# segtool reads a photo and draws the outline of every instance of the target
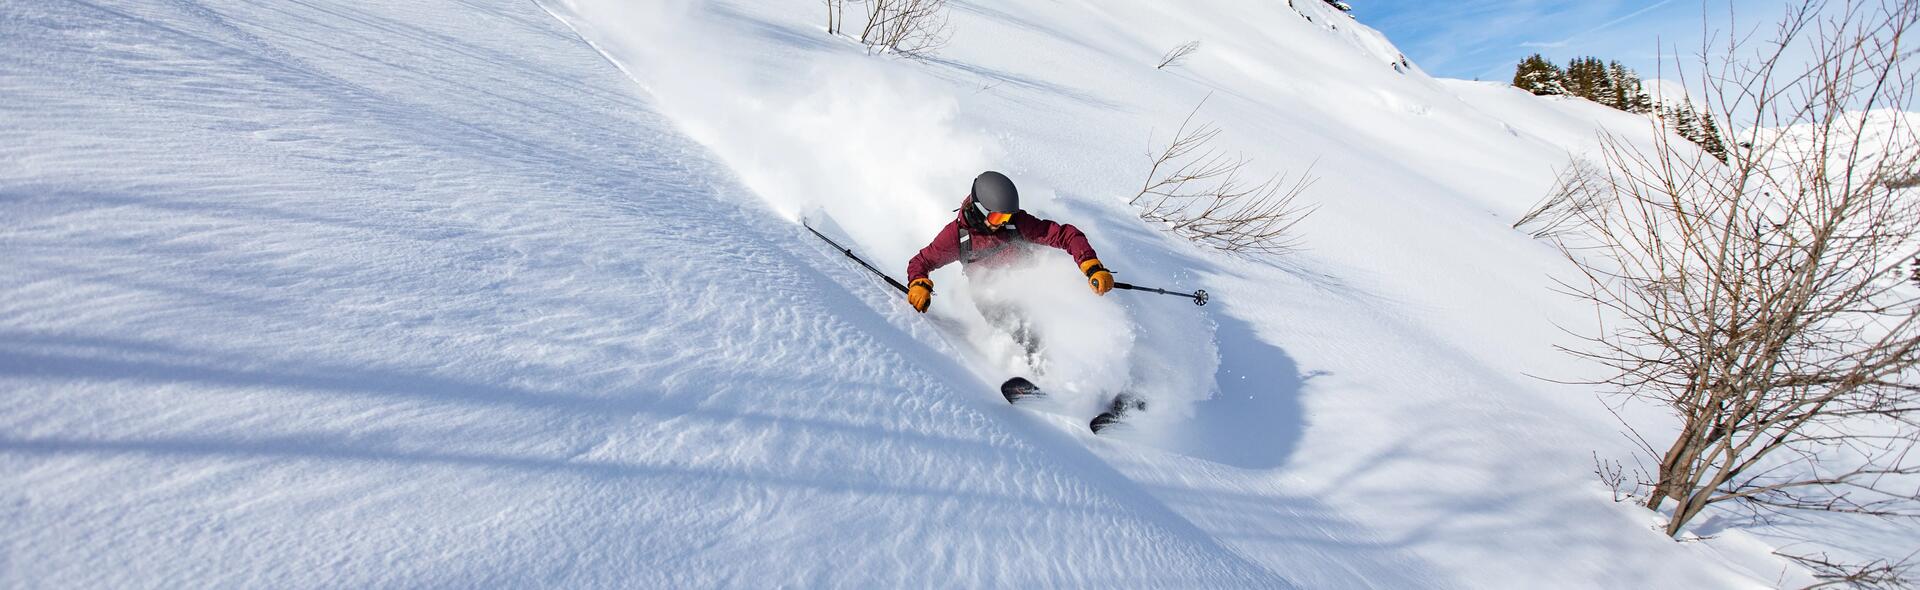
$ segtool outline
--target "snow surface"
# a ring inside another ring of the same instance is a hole
[[[1507,226],[1602,129],[1648,141],[1647,120],[1580,101],[1546,101],[1501,85],[1439,80],[1393,65],[1390,42],[1344,15],[1306,17],[1280,2],[953,3],[954,43],[924,63],[877,56],[822,31],[814,2],[373,2],[0,2],[0,450],[0,587],[620,586],[625,587],[1752,587],[1805,579],[1775,556],[1762,526],[1716,525],[1713,540],[1676,544],[1652,529],[1657,516],[1613,500],[1589,470],[1593,456],[1628,459],[1632,448],[1594,391],[1527,378],[1590,371],[1550,349],[1592,311],[1547,292],[1560,255]],[[1213,254],[1142,225],[1127,207],[1153,150],[1204,97],[1201,115],[1263,170],[1316,176],[1306,252],[1269,264]],[[1137,292],[1093,297],[1063,254],[1047,253],[1002,281],[944,269],[928,316],[793,223],[805,215],[897,277],[984,168],[1009,172],[1033,212],[1081,226],[1122,281],[1212,292],[1209,307]],[[1047,413],[1006,407],[992,384],[1031,369],[971,305],[996,296],[1030,307],[1047,345],[1044,384],[1061,398]],[[1154,409],[1112,437],[1086,434],[1084,421],[1119,389],[1146,394]],[[1903,555],[1917,536],[1865,525],[1866,551]],[[1152,69],[1165,49],[1197,38],[1202,50],[1177,69]],[[1660,413],[1628,411],[1640,427],[1661,428]]]

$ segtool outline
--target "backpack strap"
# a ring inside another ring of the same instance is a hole
[[[966,265],[974,262],[972,243],[973,233],[962,224],[958,238],[959,261]],[[982,254],[984,256],[993,254],[1011,245],[1011,241],[1005,239],[999,245]],[[1010,222],[1000,227],[1002,232],[1012,230],[1014,236],[1019,236],[1017,228]]]

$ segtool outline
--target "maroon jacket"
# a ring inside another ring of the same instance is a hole
[[[959,218],[947,224],[933,240],[908,262],[907,274],[909,282],[927,277],[930,272],[955,261],[965,264],[976,262],[1002,263],[1018,257],[1020,241],[1066,250],[1078,264],[1097,257],[1083,233],[1073,226],[1039,218],[1019,210],[1008,225],[995,232],[973,234],[968,245],[968,260],[961,260],[962,252],[960,237],[965,231]]]

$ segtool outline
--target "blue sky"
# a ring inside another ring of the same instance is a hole
[[[1716,38],[1724,38],[1731,18],[1737,30],[1769,29],[1790,3],[1786,0],[1422,0],[1348,0],[1358,20],[1383,32],[1413,61],[1434,76],[1468,79],[1509,80],[1517,61],[1537,51],[1562,66],[1572,57],[1590,56],[1619,61],[1648,78],[1657,77],[1659,47],[1665,47],[1670,71],[1676,44],[1681,55],[1690,57],[1699,51],[1705,21]]]

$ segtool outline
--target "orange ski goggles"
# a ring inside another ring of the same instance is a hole
[[[1012,220],[1014,213],[1008,212],[988,212],[985,217],[985,222],[991,227],[998,227],[1004,225]]]

